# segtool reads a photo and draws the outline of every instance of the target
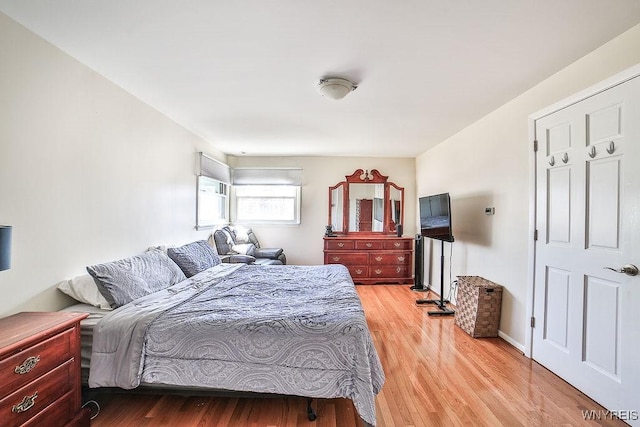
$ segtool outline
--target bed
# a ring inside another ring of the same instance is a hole
[[[167,287],[133,299],[113,310],[91,309],[92,315],[82,324],[83,366],[87,364],[87,346],[91,345],[90,368],[87,381],[90,388],[116,387],[122,389],[135,389],[139,387],[169,387],[205,390],[224,390],[298,396],[310,398],[347,398],[352,400],[359,415],[366,424],[376,425],[375,397],[384,383],[384,375],[355,287],[346,267],[339,265],[305,266],[268,266],[237,264],[215,264]],[[83,310],[76,306],[66,310]]]

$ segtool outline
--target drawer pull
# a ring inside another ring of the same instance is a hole
[[[337,246],[341,248],[344,247],[344,243],[343,242],[339,242],[338,241]]]
[[[374,271],[376,272],[375,273],[378,275],[380,275],[382,272],[382,270],[378,269]]]
[[[402,269],[401,267],[397,267],[396,271],[398,272],[396,273],[400,273]]]
[[[398,256],[397,258],[399,262],[403,262],[405,259],[405,257],[403,256]]]
[[[28,358],[20,365],[15,367],[14,372],[21,375],[25,374],[29,372],[33,369],[34,369],[37,364],[40,360],[40,356],[39,355],[37,356],[33,356]]]
[[[395,242],[394,245],[396,248],[400,247],[401,245],[401,243],[399,242]]]
[[[336,262],[340,260],[340,257],[336,256],[335,256],[332,258],[334,262],[335,260]]]
[[[383,257],[379,256],[378,256],[374,258],[376,259],[375,260],[379,262],[382,261]]]
[[[34,406],[35,402],[35,400],[38,396],[38,392],[37,391],[31,396],[25,396],[22,401],[22,402],[12,407],[12,412],[15,413],[20,413],[25,412]]]
[[[367,242],[366,245],[367,248],[371,248],[372,247],[372,243],[371,242]]]
[[[363,271],[362,269],[357,269],[355,270],[356,274],[361,275]]]

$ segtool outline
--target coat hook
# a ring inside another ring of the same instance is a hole
[[[591,146],[591,148],[589,152],[588,153],[591,158],[594,158],[596,155],[596,148],[595,146]]]
[[[609,145],[610,146],[606,149],[609,154],[613,154],[615,150],[615,146],[614,141],[610,141]]]
[[[562,158],[563,163],[565,163],[565,165],[568,161],[569,160],[567,152],[566,154],[565,152]]]
[[[554,156],[551,156],[550,160],[549,158],[549,164],[550,166],[554,166],[555,164],[555,160]]]

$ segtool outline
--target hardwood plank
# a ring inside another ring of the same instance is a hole
[[[385,385],[376,399],[378,427],[413,426],[539,426],[556,425],[579,426],[586,425],[625,426],[620,420],[584,421],[582,410],[599,410],[603,408],[539,364],[525,357],[516,349],[500,338],[472,338],[455,325],[453,317],[431,317],[426,314],[432,307],[415,305],[415,299],[435,297],[412,291],[405,285],[358,285],[357,289],[362,301],[372,335],[387,377]],[[253,426],[257,427],[286,426],[334,427],[364,426],[349,399],[313,400],[319,420],[312,422],[307,420],[305,398],[266,398],[158,396],[129,393],[124,394],[100,394],[95,395],[102,408],[100,415],[91,422],[93,427],[156,426]]]

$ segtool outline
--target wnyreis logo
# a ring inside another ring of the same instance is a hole
[[[607,420],[619,419],[623,421],[635,421],[639,419],[639,414],[638,410],[582,410],[582,415],[584,420],[596,421]]]

